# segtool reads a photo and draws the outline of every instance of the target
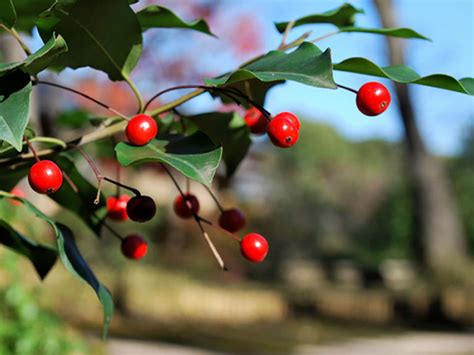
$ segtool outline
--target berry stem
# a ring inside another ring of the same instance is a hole
[[[39,162],[40,160],[40,159],[35,149],[31,143],[26,135],[24,135],[24,138],[27,144],[29,149],[32,153],[33,154],[36,161]]]
[[[357,94],[358,92],[358,91],[349,87],[343,85],[337,84],[336,84],[338,87],[354,93]]]
[[[234,234],[216,225],[210,221],[201,217],[199,217],[201,221],[207,224],[217,230],[226,234],[235,240],[240,243],[241,242],[241,238]]]
[[[78,194],[79,192],[79,190],[75,183],[72,180],[68,174],[63,170],[62,171],[63,176],[66,181],[70,186],[75,193]]]
[[[97,104],[111,112],[117,115],[126,120],[128,120],[128,117],[122,113],[117,110],[112,108],[106,104],[86,94],[79,91],[60,84],[40,80],[36,80],[32,82],[34,83],[32,84],[40,84],[47,85],[65,90],[74,93],[83,97]]]
[[[206,189],[212,198],[215,202],[217,206],[221,213],[222,211],[223,213],[224,209],[220,202],[212,191],[208,186],[204,185],[203,185]]]
[[[102,225],[108,230],[112,233],[112,235],[121,241],[125,240],[124,239],[124,237],[123,237],[117,232],[108,224],[104,221],[103,223],[102,221]]]
[[[115,184],[115,185],[128,190],[135,194],[137,197],[141,196],[141,194],[139,190],[130,186],[124,184],[109,178],[104,176],[102,176],[102,179],[110,183]]]
[[[159,163],[171,179],[174,184],[185,201],[187,201],[188,207],[192,213],[194,218],[200,229],[202,234],[204,237],[215,258],[219,265],[222,270],[226,271],[228,270],[223,260],[209,236],[202,225],[201,221],[204,220],[200,216],[195,213],[193,208],[187,200],[181,188],[175,178],[171,173],[167,167],[163,163]]]

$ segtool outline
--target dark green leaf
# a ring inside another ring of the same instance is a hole
[[[4,221],[0,220],[0,243],[11,249],[15,250],[16,252],[25,256],[31,261],[41,279],[45,278],[54,265],[57,259],[57,252],[49,246],[42,245],[39,243],[24,236],[16,231]]]
[[[4,140],[10,144],[16,149],[20,151],[22,147],[22,140],[28,120],[30,99],[32,87],[29,76],[24,73],[18,71],[0,77],[0,140]]]
[[[161,162],[169,165],[191,179],[209,186],[214,176],[222,155],[222,148],[215,145],[207,136],[199,132],[188,137],[180,136],[175,136],[165,140],[155,140],[145,146],[138,147],[130,145],[126,143],[119,143],[115,148],[118,161],[124,166],[128,166],[133,164],[147,162]]]
[[[11,28],[15,25],[16,19],[16,12],[11,0],[4,0],[0,1],[0,24],[2,24],[9,28]]]
[[[344,27],[339,29],[339,32],[349,32],[368,33],[377,34],[394,37],[405,38],[413,38],[417,39],[430,40],[430,39],[409,28],[372,28],[350,27]]]
[[[211,112],[193,116],[185,116],[186,120],[190,120],[216,144],[222,145],[223,149],[223,159],[226,165],[226,172],[228,177],[235,173],[236,169],[247,153],[251,143],[250,133],[242,117],[236,113],[225,113]]]
[[[83,280],[93,288],[103,306],[104,321],[103,330],[104,338],[106,336],[114,308],[112,296],[106,287],[100,283],[80,252],[75,242],[75,238],[70,229],[63,225],[58,223],[56,228],[59,232],[58,245],[60,255],[65,266],[69,271]]]
[[[355,15],[359,13],[364,13],[364,11],[353,6],[347,3],[346,3],[333,10],[318,14],[315,14],[303,17],[295,21],[293,27],[297,27],[302,25],[324,23],[328,24],[332,24],[338,27],[344,27],[353,26],[355,22]],[[277,30],[282,34],[289,22],[281,22],[275,24]]]
[[[396,82],[408,84],[408,83],[424,85],[464,93],[470,95],[474,95],[474,78],[465,78],[458,80],[450,76],[443,74],[435,74],[422,77],[412,69],[404,65],[400,65],[384,67],[380,67],[374,63],[364,58],[357,57],[347,59],[339,63],[334,65],[334,69],[337,70],[369,75],[387,78]]]
[[[97,193],[97,186],[93,185],[81,175],[76,168],[73,160],[67,154],[63,154],[54,159],[60,168],[65,172],[74,183],[78,189],[78,193],[75,192],[67,182],[63,183],[60,189],[49,197],[65,208],[73,212],[87,224],[96,235],[100,237],[100,233],[102,224],[102,219],[99,210],[105,207],[105,198],[102,194],[98,205],[94,204]]]
[[[31,33],[33,28],[35,25],[38,17],[41,13],[49,8],[56,0],[13,0],[13,4],[16,10],[17,16],[17,20],[15,26],[17,30],[23,31]]]
[[[50,38],[54,32],[61,34],[65,39],[69,48],[68,52],[56,59],[54,64],[60,68],[66,67],[77,68],[89,66],[107,73],[112,80],[122,80],[128,76],[137,63],[141,52],[142,44],[141,29],[135,14],[130,7],[127,0],[58,0],[49,10],[41,14],[37,24],[43,41]]]
[[[169,9],[160,6],[152,5],[143,9],[137,13],[137,17],[141,26],[143,31],[145,31],[151,28],[183,28],[197,31],[214,36],[210,31],[207,23],[202,19],[191,22],[185,22]]]
[[[28,174],[28,170],[31,165],[30,163],[25,163],[27,164],[10,165],[6,167],[2,167],[0,170],[0,190],[9,191],[15,186],[16,186],[19,181]]]
[[[296,50],[291,53],[287,54],[281,51],[272,51],[246,66],[233,72],[214,79],[205,79],[206,83],[217,86],[222,86],[252,79],[257,79],[261,81],[268,82],[287,80],[295,81],[303,84],[325,88],[337,88],[333,78],[330,48],[323,53],[318,47],[313,44],[305,42],[299,46]]]
[[[0,197],[7,197],[21,202],[33,212],[37,216],[47,222],[52,228],[56,236],[59,255],[62,262],[66,269],[74,275],[82,279],[90,285],[94,290],[103,306],[104,318],[104,323],[103,332],[105,337],[113,311],[113,301],[109,291],[99,282],[80,253],[75,243],[73,234],[66,226],[56,223],[27,200],[23,198],[7,193],[0,191]]]

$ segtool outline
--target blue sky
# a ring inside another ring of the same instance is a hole
[[[421,75],[444,73],[458,78],[474,76],[474,0],[394,0],[399,15],[398,19],[400,27],[411,27],[434,41],[406,40],[407,64]],[[403,137],[403,128],[400,122],[396,99],[384,114],[376,117],[363,116],[355,107],[355,94],[342,90],[324,90],[289,82],[270,91],[266,104],[270,112],[292,111],[307,119],[318,120],[330,124],[346,137],[355,140],[378,138],[396,141]],[[421,133],[429,149],[436,154],[451,155],[460,152],[463,135],[467,127],[474,124],[474,99],[468,95],[412,84],[412,95]],[[261,22],[266,50],[276,49],[282,36],[274,29],[274,22],[291,20],[310,14],[331,10],[345,2],[336,0],[218,0],[221,7],[220,17],[229,23],[240,14],[256,14]],[[334,36],[318,43],[322,50],[331,46],[333,59],[336,63],[348,57],[363,56],[381,65],[388,65],[386,44],[383,36],[351,33]],[[243,60],[225,52],[226,42],[187,31],[186,43],[178,43],[169,48],[168,54],[176,59],[196,36],[200,36],[198,43],[199,53],[195,52],[196,58],[212,69],[231,70]],[[381,27],[372,1],[358,0],[351,3],[365,10],[365,14],[357,15],[357,25],[364,27]],[[375,80],[384,82],[392,89],[390,82],[377,78],[349,73],[335,72],[336,82],[356,89],[365,82]],[[331,25],[301,26],[293,30],[290,39],[312,29],[314,38],[335,30]],[[209,96],[205,94],[185,106],[191,111],[208,111],[215,106]],[[143,81],[138,83],[145,91],[155,92],[160,83]],[[82,76],[88,69],[74,71],[67,70],[63,75]],[[178,11],[180,1],[166,1],[167,7]],[[167,30],[172,35],[176,30]],[[162,1],[152,1],[158,4]]]
[[[474,77],[474,0],[396,0],[395,4],[399,14],[398,20],[401,27],[410,27],[433,40],[432,42],[417,40],[406,40],[407,64],[421,75],[444,73],[459,78],[470,76]],[[287,110],[300,114],[303,117],[329,123],[345,136],[355,140],[371,138],[382,138],[392,141],[399,140],[403,135],[396,99],[386,113],[377,117],[366,117],[357,111],[354,94],[342,90],[334,91],[314,88],[294,83],[288,83],[272,90],[267,99],[266,105],[272,113]],[[468,125],[474,123],[474,99],[470,96],[424,86],[412,85],[412,95],[421,132],[429,149],[436,154],[451,155],[459,152],[463,135]],[[302,0],[251,0],[227,1],[226,11],[233,13],[251,12],[260,14],[265,33],[265,45],[268,50],[275,48],[281,39],[272,22],[285,21],[335,8],[344,2],[331,0],[308,1]],[[366,57],[381,65],[388,65],[386,44],[383,35],[354,34],[340,34],[318,43],[321,48],[331,47],[334,61],[340,61],[348,57],[359,56]],[[357,15],[358,25],[365,27],[381,27],[372,1],[354,1],[352,5],[365,9],[365,14]],[[335,72],[336,82],[356,88],[369,80],[379,80],[391,85],[389,81],[356,74]],[[316,37],[334,30],[333,26],[304,26],[294,29],[291,38],[312,29]],[[201,98],[202,104],[207,104],[207,98]],[[235,63],[229,63],[229,70]]]

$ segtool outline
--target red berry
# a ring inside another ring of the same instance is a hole
[[[196,215],[198,213],[200,206],[198,199],[194,195],[189,193],[185,193],[184,196],[180,195],[175,199],[174,206],[174,210],[177,215],[182,218],[187,219],[193,217],[193,210]],[[187,205],[189,204],[191,205],[192,209]]]
[[[120,195],[119,197],[113,196],[108,197],[106,202],[107,208],[107,216],[114,220],[120,221],[124,221],[128,219],[127,210],[127,204],[131,197],[127,195]]]
[[[240,243],[240,247],[242,255],[247,259],[252,262],[258,263],[264,260],[268,252],[268,243],[266,239],[261,235],[257,233],[250,233],[245,236]]]
[[[144,222],[148,221],[152,219],[156,213],[156,207],[155,203],[151,197],[147,196],[134,196],[128,203],[126,207],[126,211],[131,220],[138,222]]]
[[[370,116],[375,116],[380,114],[384,112],[388,107],[390,103],[391,99],[390,93],[384,85],[380,83],[376,82],[368,82],[360,87],[359,91],[357,92],[356,103],[359,110],[364,114]]]
[[[254,134],[261,135],[265,133],[268,125],[268,120],[256,107],[252,107],[245,112],[244,119],[246,124],[250,130]]]
[[[144,238],[137,234],[131,234],[122,240],[121,247],[122,254],[127,258],[137,260],[142,258],[146,255],[148,247],[147,243]]]
[[[300,128],[300,122],[297,116],[292,113],[288,112],[281,112],[274,117],[274,119],[277,119],[282,118],[290,120],[290,121],[295,127],[298,131]]]
[[[63,177],[61,170],[55,163],[49,160],[43,160],[36,163],[31,167],[29,172],[28,179],[30,185],[32,189],[38,193],[43,194],[51,194],[57,191],[62,185]]]
[[[126,134],[128,141],[132,144],[137,146],[141,146],[145,145],[155,138],[158,132],[158,127],[155,120],[151,117],[147,115],[143,114],[138,114],[131,119],[128,123],[126,130]]]
[[[219,226],[225,230],[230,231],[228,232],[234,233],[240,230],[244,227],[246,222],[244,214],[237,208],[232,208],[234,209],[229,209],[222,212],[219,218]]]
[[[289,119],[283,118],[273,118],[268,125],[267,132],[268,135],[273,144],[279,147],[286,148],[293,146],[297,142],[299,134],[298,135],[298,130]]]

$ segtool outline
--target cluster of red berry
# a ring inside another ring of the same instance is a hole
[[[298,141],[300,126],[300,122],[296,115],[289,112],[282,112],[271,118],[269,113],[262,108],[253,107],[246,111],[244,119],[251,132],[258,135],[267,134],[273,144],[278,147],[287,148],[292,146]],[[129,218],[136,222],[145,222],[151,220],[156,212],[156,205],[151,197],[138,194],[132,198],[126,195],[112,196],[107,199],[107,207],[108,217],[117,221],[123,221]],[[55,192],[61,187],[63,180],[63,173],[55,162],[48,160],[41,160],[37,157],[37,161],[30,169],[28,179],[30,185],[34,191],[43,194],[51,194]],[[356,102],[358,109],[367,116],[374,116],[380,114],[388,108],[391,99],[390,94],[384,85],[376,82],[365,83],[358,91],[348,89],[357,93]],[[143,114],[138,114],[130,119],[125,130],[126,137],[130,144],[137,146],[142,146],[147,144],[156,137],[158,130],[157,122],[150,116]],[[253,262],[262,262],[268,253],[268,243],[264,237],[256,233],[249,233],[242,239],[235,236],[240,242],[241,251],[244,257]],[[177,216],[184,219],[194,217],[198,222],[202,220],[198,215],[200,205],[198,199],[191,193],[181,193],[174,202],[174,210]],[[137,234],[132,234],[122,239],[121,250],[126,257],[133,259],[141,259],[147,252],[147,243],[144,238]],[[227,232],[232,234],[242,229],[245,224],[245,217],[239,209],[234,208],[222,211],[218,222],[220,227]]]

